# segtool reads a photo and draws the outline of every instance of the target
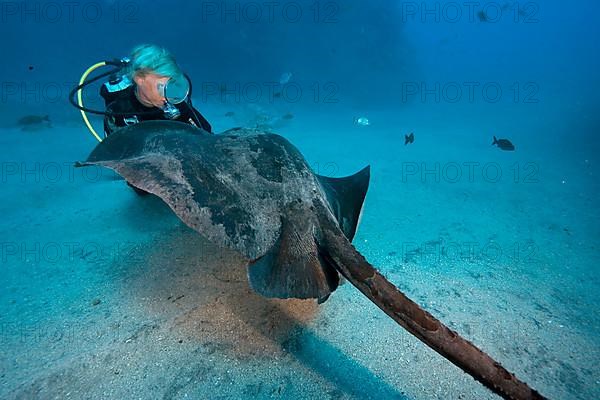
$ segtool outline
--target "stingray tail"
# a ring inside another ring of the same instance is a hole
[[[348,240],[333,229],[325,229],[321,246],[325,258],[349,281],[367,297],[400,325],[423,342],[494,392],[506,399],[522,400],[529,399],[546,399],[542,395],[517,378],[488,355],[450,329],[406,296],[374,268],[352,245]]]
[[[492,145],[497,145],[498,143],[497,139],[494,135],[493,137],[493,141]]]

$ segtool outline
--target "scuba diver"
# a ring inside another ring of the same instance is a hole
[[[69,95],[69,102],[80,111],[86,125],[92,134],[99,142],[103,140],[90,123],[87,113],[104,116],[104,139],[120,128],[143,121],[154,120],[169,120],[187,123],[199,128],[198,132],[212,134],[211,125],[192,104],[192,85],[188,76],[180,70],[172,54],[164,48],[154,45],[144,44],[133,49],[130,58],[96,63],[85,71],[76,87],[72,89]],[[82,93],[83,87],[109,76],[108,81],[102,84],[100,94],[105,102],[105,111],[93,110],[83,105]],[[110,65],[116,68],[88,80],[88,75],[98,68]],[[149,193],[130,185],[138,194],[144,195]]]
[[[191,83],[187,77],[179,68],[172,54],[165,49],[158,46],[145,44],[135,47],[121,75],[114,74],[102,85],[100,93],[105,102],[106,111],[104,119],[104,130],[106,137],[119,128],[146,120],[174,120],[191,124],[212,134],[212,129],[210,124],[199,111],[192,106],[190,96]]]

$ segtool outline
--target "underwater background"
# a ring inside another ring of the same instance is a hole
[[[73,168],[75,161],[84,161],[97,143],[67,99],[85,69],[98,61],[125,58],[136,44],[151,43],[167,47],[192,80],[194,104],[219,132],[241,125],[277,132],[299,148],[317,173],[341,178],[371,165],[371,182],[354,246],[404,293],[550,399],[600,399],[600,266],[599,152],[600,112],[599,5],[591,0],[530,2],[370,1],[187,1],[4,1],[0,3],[1,62],[0,115],[0,399],[90,398],[157,399],[277,398],[286,399],[492,399],[496,396],[394,323],[349,284],[342,285],[323,305],[313,301],[265,299],[249,290],[242,256],[210,243],[182,223],[158,197],[137,197],[120,177],[107,170]],[[99,85],[89,85],[82,96],[87,107],[102,109]],[[493,144],[493,137],[511,140],[516,150],[507,152]],[[103,120],[93,115],[92,123],[100,132]],[[411,132],[415,142],[404,144]]]

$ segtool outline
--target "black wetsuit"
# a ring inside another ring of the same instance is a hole
[[[161,109],[154,107],[148,107],[142,104],[138,99],[135,93],[135,84],[132,84],[120,90],[110,90],[116,86],[108,84],[101,86],[100,94],[104,98],[105,102],[106,111],[117,113],[135,113],[131,115],[121,116],[116,116],[106,115],[104,119],[104,127],[105,135],[107,136],[114,132],[118,128],[148,120],[168,120]],[[212,129],[210,123],[192,106],[189,100],[175,105],[180,112],[180,116],[172,120],[192,124],[212,134]]]

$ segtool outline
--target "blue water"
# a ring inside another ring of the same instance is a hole
[[[111,171],[73,169],[72,162],[85,159],[96,144],[67,95],[90,64],[126,56],[139,43],[153,43],[168,48],[193,81],[193,102],[218,132],[237,126],[262,127],[283,135],[300,149],[316,172],[341,178],[371,164],[371,182],[354,246],[413,300],[480,347],[541,393],[553,399],[600,399],[600,348],[599,193],[600,71],[598,4],[592,1],[498,2],[286,1],[282,2],[106,1],[73,2],[1,2],[0,175],[0,266],[0,398],[327,398],[476,399],[497,397],[390,321],[349,284],[344,285],[324,304],[267,300],[251,292],[245,283],[244,260],[207,242],[186,227],[157,198],[139,198]],[[102,109],[98,85],[91,85],[82,96],[87,107]],[[26,115],[49,116],[51,123],[24,127],[17,120]],[[517,150],[506,152],[491,144],[493,136],[510,140]],[[92,124],[101,131],[102,119],[92,115]],[[405,135],[414,132],[415,142],[405,146]],[[355,123],[362,116],[369,125]]]

